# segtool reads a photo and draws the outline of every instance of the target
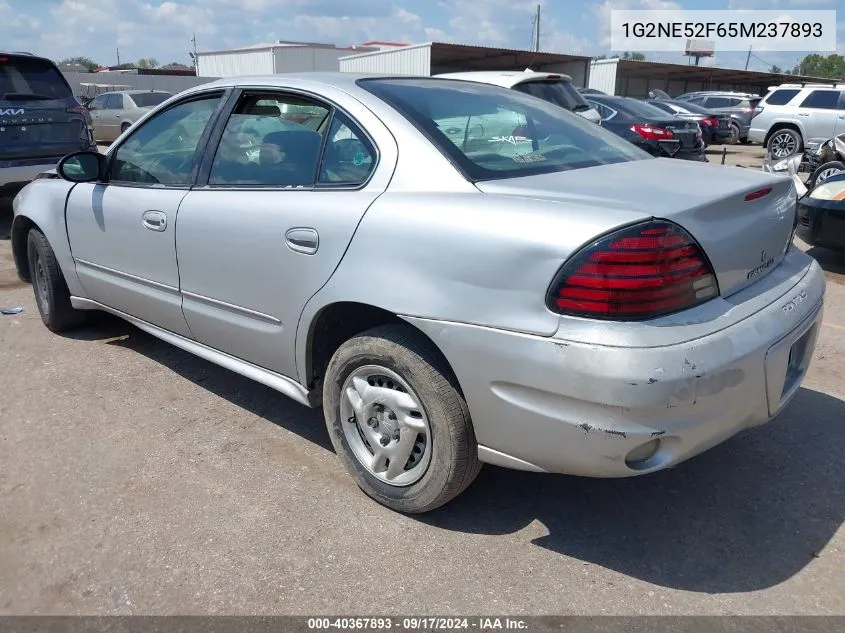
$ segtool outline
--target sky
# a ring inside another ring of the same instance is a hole
[[[532,48],[533,14],[541,3],[541,51],[610,56],[609,41],[610,10],[620,9],[838,9],[838,51],[845,54],[845,0],[173,0],[0,0],[0,47],[9,50],[25,50],[57,60],[75,56],[89,57],[103,65],[116,65],[118,49],[121,63],[151,57],[163,64],[174,62],[190,64],[191,37],[195,32],[198,51],[218,50],[277,40],[315,41],[347,46],[375,39],[416,43],[428,41],[455,42],[514,48]],[[767,52],[750,58],[749,70],[768,70],[773,64],[790,69],[804,54],[792,52]],[[714,59],[701,62],[722,67],[744,68],[747,53],[717,51]],[[687,63],[682,54],[642,51],[648,59]]]

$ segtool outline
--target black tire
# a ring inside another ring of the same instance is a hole
[[[388,325],[367,330],[343,343],[334,354],[327,369],[323,389],[323,407],[327,426],[334,449],[363,492],[379,503],[395,511],[408,514],[424,513],[435,509],[454,499],[470,485],[480,471],[476,440],[468,408],[449,367],[427,340],[408,326]],[[396,373],[412,388],[421,403],[431,429],[430,463],[421,478],[407,487],[395,486],[376,477],[359,460],[351,449],[342,425],[351,422],[342,420],[341,403],[343,385],[352,372],[366,365],[379,365]]]
[[[71,304],[69,291],[53,251],[46,237],[37,229],[30,229],[27,240],[27,254],[31,278],[37,306],[43,322],[48,329],[56,333],[68,330],[83,323],[86,315],[84,311],[75,310]]]
[[[821,184],[818,181],[819,177],[827,171],[831,169],[838,169],[840,172],[845,173],[845,164],[841,161],[830,161],[821,165],[815,170],[813,172],[807,182],[808,189],[813,189],[817,184]]]
[[[773,159],[779,160],[795,154],[800,154],[803,150],[803,140],[800,133],[796,130],[791,128],[780,128],[771,133],[766,143],[766,147]],[[780,140],[782,136],[789,136],[794,144],[794,149],[788,154],[783,155],[779,154],[775,154],[775,144],[780,145]]]

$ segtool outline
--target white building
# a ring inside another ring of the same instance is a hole
[[[557,72],[571,76],[575,85],[583,87],[587,84],[590,66],[590,57],[524,50],[505,49],[449,43],[430,42],[405,46],[393,44],[374,51],[346,55],[339,58],[339,69],[344,72],[384,73],[427,76],[447,72],[478,70],[524,70],[529,67],[534,71]]]
[[[339,47],[331,44],[285,41],[262,43],[243,48],[197,53],[197,77],[226,77],[275,74],[288,72],[327,71],[339,71],[338,59],[356,52],[377,51],[378,47],[359,46]]]

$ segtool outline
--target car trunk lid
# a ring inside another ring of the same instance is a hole
[[[23,158],[56,157],[85,148],[85,134],[86,130],[84,115],[79,112],[69,112],[67,107],[73,107],[62,101],[12,101],[0,99],[0,160]]]
[[[489,194],[551,200],[562,203],[587,204],[597,209],[639,211],[645,219],[651,217],[673,221],[689,232],[700,244],[712,264],[718,280],[721,295],[725,297],[739,291],[765,276],[775,268],[783,258],[790,243],[795,221],[796,197],[792,181],[752,171],[661,158],[643,160],[512,179],[484,181],[475,184],[480,190]]]
[[[693,120],[684,119],[677,117],[662,121],[652,122],[651,125],[660,127],[672,131],[674,139],[678,140],[682,149],[690,149],[696,147],[699,142],[697,136],[699,129],[698,123]]]
[[[86,147],[86,119],[84,110],[75,99],[67,82],[55,66],[48,60],[29,55],[15,54],[0,54],[0,160],[57,157]]]

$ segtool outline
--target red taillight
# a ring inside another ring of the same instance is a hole
[[[714,117],[705,118],[700,121],[701,124],[707,127],[719,127],[719,123],[718,119]]]
[[[573,256],[563,267],[552,286],[547,303],[550,309],[561,314],[600,319],[633,320],[659,317],[696,306],[719,295],[717,280],[708,259],[694,239],[680,227],[667,221],[653,221],[621,230],[599,239]]]
[[[772,191],[772,187],[767,187],[762,189],[755,191],[745,195],[744,200],[747,201],[752,201],[766,196]]]
[[[672,131],[667,129],[649,125],[641,125],[637,124],[630,127],[630,129],[646,140],[664,140],[671,139],[675,136]]]

